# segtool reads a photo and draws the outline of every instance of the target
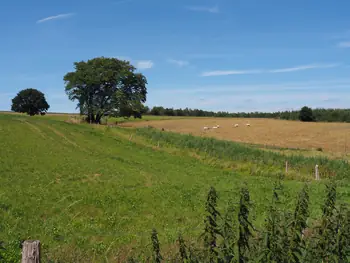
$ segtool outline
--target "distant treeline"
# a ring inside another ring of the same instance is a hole
[[[224,117],[247,118],[269,118],[289,120],[299,120],[299,115],[300,111],[289,111],[267,112],[241,112],[233,113],[221,111],[217,112],[212,111],[208,111],[197,109],[191,109],[187,108],[183,109],[165,108],[161,106],[156,106],[152,108],[144,107],[146,108],[143,114],[146,114],[158,116],[182,116],[205,117]],[[327,109],[317,108],[312,110],[314,117],[316,121],[325,122],[350,122],[350,109]]]

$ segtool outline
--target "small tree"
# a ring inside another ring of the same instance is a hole
[[[238,258],[239,256],[238,263],[244,263],[248,262],[248,256],[250,248],[250,241],[253,234],[254,227],[249,219],[251,205],[249,189],[246,187],[241,188],[239,208],[238,214],[239,232],[239,237],[237,242],[238,248]]]
[[[31,116],[33,116],[39,114],[44,115],[50,107],[45,98],[44,94],[36,89],[30,89],[32,88],[28,89],[25,89],[21,91],[12,99],[12,103],[11,110],[15,112],[26,113]]]
[[[160,245],[158,237],[158,234],[155,228],[154,230],[153,228],[151,237],[153,249],[153,259],[155,263],[160,263],[162,260],[163,259],[160,253]]]
[[[179,251],[181,262],[187,262],[189,259],[187,253],[187,249],[183,238],[181,234],[179,234],[178,239],[179,247]]]
[[[303,233],[307,226],[307,220],[309,216],[309,189],[306,183],[299,194],[297,199],[297,203],[294,212],[294,217],[292,222],[290,226],[291,228],[290,233],[291,231],[291,238],[290,246],[289,250],[290,262],[294,262],[297,263],[302,262],[302,256],[306,246],[305,241],[303,237]]]
[[[220,215],[217,209],[217,204],[218,196],[216,191],[214,187],[211,187],[208,194],[206,203],[205,208],[206,212],[206,216],[204,221],[205,225],[205,229],[203,234],[204,236],[204,245],[206,249],[208,261],[211,263],[215,262],[218,256],[217,245],[217,239],[218,235],[221,235],[217,221],[217,219]]]
[[[311,122],[315,121],[315,116],[314,118],[312,109],[306,106],[304,106],[300,111],[299,116],[299,120],[303,122]]]
[[[228,205],[225,216],[224,217],[222,229],[222,234],[223,240],[221,246],[221,251],[223,255],[223,262],[233,262],[235,254],[235,250],[234,249],[236,241],[235,230],[236,230],[234,220],[234,215],[235,209],[231,202]]]

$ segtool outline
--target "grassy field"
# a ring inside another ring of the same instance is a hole
[[[214,186],[220,194],[219,208],[223,209],[229,200],[237,202],[239,189],[244,183],[248,184],[254,204],[254,224],[258,227],[263,225],[272,192],[273,182],[283,171],[284,156],[277,153],[269,153],[237,144],[208,139],[204,140],[146,129],[127,129],[69,123],[51,116],[40,116],[32,118],[27,116],[0,114],[0,174],[1,178],[0,193],[0,238],[18,255],[19,251],[17,241],[25,239],[40,239],[43,245],[43,262],[121,262],[130,254],[141,251],[148,253],[150,241],[150,231],[154,226],[159,232],[164,253],[171,251],[178,232],[183,232],[186,239],[196,238],[202,230],[205,197],[210,186]],[[284,182],[288,199],[285,207],[293,208],[296,195],[303,185],[302,180],[314,178],[309,171],[301,169],[291,177]],[[311,220],[320,215],[324,194],[323,181],[311,183]],[[318,158],[330,171],[340,169],[344,175],[350,171],[346,163]],[[339,200],[350,202],[348,179],[345,175],[340,180]],[[316,159],[308,159],[300,156],[293,158],[295,166],[312,165]],[[206,120],[198,120],[198,131]],[[252,121],[251,132],[257,125]],[[162,120],[160,128],[168,122]],[[184,119],[178,123],[186,123]]]
[[[111,125],[115,124],[135,122],[153,121],[158,120],[177,120],[187,118],[189,117],[164,116],[143,115],[142,119],[132,118],[134,117],[129,118],[117,117],[103,118],[102,122],[106,125],[106,122]],[[47,114],[43,116],[38,115],[31,117],[43,120],[41,119],[57,120],[71,122],[79,122],[77,121],[84,119],[77,113],[47,113]],[[5,111],[0,111],[0,114],[11,115],[24,116],[28,116],[25,114],[17,113],[13,112]]]
[[[307,123],[292,121],[265,119],[221,118],[186,118],[188,119],[175,120],[150,121],[124,124],[124,125],[135,127],[151,126],[159,129],[164,128],[165,130],[189,134],[206,137],[211,137],[219,139],[262,145],[301,149],[314,150],[314,151],[321,150],[326,153],[330,153],[339,157],[346,157],[350,152],[350,123]],[[211,127],[218,124],[220,125],[220,129],[212,129],[208,131],[203,131],[203,126]],[[249,127],[245,126],[248,122],[252,125]],[[234,128],[234,124],[239,124],[238,128]]]

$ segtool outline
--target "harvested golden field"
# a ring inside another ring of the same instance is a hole
[[[163,128],[168,131],[191,134],[198,136],[208,136],[226,140],[263,145],[314,150],[322,148],[323,152],[334,153],[344,155],[350,151],[350,123],[306,123],[295,121],[291,121],[267,119],[252,119],[230,118],[186,118],[188,119],[168,120],[161,120],[127,123],[123,124],[122,126],[136,127],[151,126],[159,129]],[[212,127],[219,124],[221,128],[204,131],[202,127]],[[247,122],[252,126],[246,126]],[[235,123],[240,126],[234,127]]]

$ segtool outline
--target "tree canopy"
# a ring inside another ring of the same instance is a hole
[[[75,71],[67,73],[64,77],[65,85],[65,90],[71,101],[78,100],[77,108],[80,108],[80,114],[87,116],[87,122],[100,123],[102,116],[110,114],[129,117],[133,115],[135,117],[141,117],[143,106],[146,100],[147,90],[146,86],[147,82],[146,77],[140,73],[135,73],[136,68],[127,61],[120,60],[113,58],[98,57],[87,61],[74,62]]]
[[[307,122],[311,122],[315,121],[315,119],[313,115],[312,109],[306,106],[305,106],[300,110],[299,119],[300,121]]]
[[[33,116],[39,114],[45,114],[49,108],[50,107],[45,98],[45,95],[41,92],[35,89],[29,88],[30,89],[25,89],[21,91],[12,99],[12,103],[11,110],[15,112],[26,113],[31,116]]]

